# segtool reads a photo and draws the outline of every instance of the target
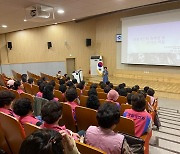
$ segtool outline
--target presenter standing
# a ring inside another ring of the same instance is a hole
[[[104,67],[103,76],[103,81],[106,85],[106,83],[108,80],[108,72],[107,67]]]

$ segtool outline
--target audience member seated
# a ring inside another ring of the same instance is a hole
[[[65,80],[67,84],[68,81],[70,81],[70,77],[68,75]]]
[[[123,115],[125,117],[129,118],[133,120],[135,124],[135,136],[139,137],[150,131],[152,128],[152,122],[151,115],[145,110],[146,102],[146,101],[143,95],[141,94],[134,94],[131,98],[132,109],[126,109]]]
[[[120,108],[120,104],[117,102],[116,102],[119,96],[118,92],[112,89],[112,91],[111,89],[107,95],[107,97],[106,101],[111,102],[117,103],[115,104],[119,107],[117,108]]]
[[[140,89],[139,85],[135,85],[135,87],[139,90]]]
[[[78,87],[81,91],[81,95],[83,92],[84,86],[82,82],[81,81],[78,85],[77,83],[77,89]]]
[[[92,85],[91,83],[90,90],[92,88],[96,89],[97,88],[97,84],[93,83]]]
[[[103,83],[100,84],[100,88],[103,89],[107,86],[104,82],[100,81]]]
[[[132,88],[126,88],[127,93],[132,93]]]
[[[14,89],[14,82],[16,81],[12,80],[8,80],[7,83],[7,88],[10,89]]]
[[[56,74],[57,79],[60,79],[58,80],[62,79],[61,71],[57,71],[59,72]]]
[[[77,148],[74,140],[64,132],[60,132],[60,133],[53,130],[43,129],[41,129],[34,132],[25,139],[21,145],[20,149],[19,154],[80,154]]]
[[[132,88],[132,93],[137,93],[138,91],[138,87],[134,86]]]
[[[68,81],[66,84],[67,87],[70,88],[75,88],[75,87],[72,81]]]
[[[77,83],[77,79],[72,79],[73,84],[76,85]]]
[[[121,90],[120,88],[118,92],[120,96],[125,96],[126,97],[127,96],[127,92],[125,88],[121,88]]]
[[[104,89],[105,94],[106,93],[110,93],[108,92],[112,89],[111,88],[110,86],[106,86]]]
[[[26,123],[28,123],[39,126],[42,124],[40,121],[33,116],[32,101],[31,103],[30,99],[26,98],[22,98],[17,100],[16,101],[13,105],[13,110],[16,115],[21,116],[19,117],[19,121],[23,126]]]
[[[116,154],[127,153],[131,153],[130,149],[126,141],[124,136],[118,133],[115,133],[113,130],[119,122],[120,118],[120,114],[119,110],[116,105],[110,103],[106,103],[101,106],[100,107],[97,114],[97,119],[99,127],[95,126],[91,126],[87,129],[85,137],[85,142],[90,145],[101,149],[109,154]]]
[[[108,86],[112,89],[113,89],[113,84],[111,83],[110,82]]]
[[[44,80],[40,79],[37,81],[37,85],[40,86],[41,83],[46,82]]]
[[[27,82],[27,74],[22,74],[21,77],[21,81],[24,82],[22,83]]]
[[[77,140],[79,137],[80,136],[76,133],[74,133],[70,130],[66,129],[65,125],[63,126],[59,126],[58,121],[59,123],[59,121],[62,117],[62,104],[61,104],[57,102],[53,102],[49,101],[51,102],[46,103],[43,107],[41,111],[42,117],[43,122],[44,120],[43,126],[42,124],[41,128],[45,128],[52,129],[58,132],[63,130],[69,135],[73,136],[73,138]]]
[[[59,85],[61,85],[65,84],[65,80],[64,79],[60,79],[59,81]]]
[[[131,98],[133,94],[131,93],[127,95],[127,104],[131,105]]]
[[[52,85],[48,84],[44,87],[43,94],[43,98],[44,98],[50,101],[52,100],[53,101],[58,101],[58,98],[54,97],[53,90],[54,89]]]
[[[100,104],[98,97],[95,95],[90,95],[87,100],[86,105],[87,107],[93,109],[97,110],[99,108]]]
[[[150,96],[151,102],[149,102],[152,106],[157,98],[155,100],[154,96],[155,92],[152,88],[149,88],[147,92],[147,95]]]
[[[64,101],[65,99],[65,93],[67,89],[66,85],[65,84],[61,84],[63,85],[60,85],[59,90],[62,94]]]
[[[115,91],[119,92],[120,89],[118,85],[117,87],[114,88]]]
[[[108,81],[107,80],[106,85],[109,85],[110,83],[110,81]]]
[[[34,82],[33,78],[29,78],[28,81],[28,82],[31,86],[35,83]]]
[[[83,80],[79,83],[82,83],[85,87],[85,81]]]
[[[149,103],[151,102],[147,102],[148,104],[148,109],[146,109],[148,113],[149,112],[153,112],[154,110],[151,104]],[[145,99],[146,99],[147,94],[146,93],[144,90],[139,90],[138,93],[143,95]],[[146,101],[147,101],[148,100],[146,100]]]
[[[67,103],[71,106],[72,112],[74,119],[76,119],[75,116],[75,109],[78,105],[79,106],[75,101],[78,96],[77,97],[77,93],[76,89],[72,88],[68,89],[67,89],[65,94],[67,101]]]
[[[121,89],[124,88],[125,88],[125,84],[122,83],[117,86]]]
[[[42,98],[43,97],[43,93],[44,89],[47,84],[46,82],[42,82],[39,86],[39,91],[36,95],[36,97],[41,97]]]
[[[4,90],[0,91],[0,112],[2,112],[8,115],[10,115],[16,118],[18,118],[17,114],[16,116],[15,114],[11,108],[12,103],[15,98],[15,97],[14,93],[11,92],[7,90]]]
[[[51,80],[48,84],[52,85],[54,89],[55,85],[55,81],[53,80]]]
[[[16,90],[19,94],[24,93],[23,88],[24,88],[22,83],[19,81],[15,81],[14,84],[14,90]]]
[[[144,90],[146,94],[149,88],[149,86],[146,86],[145,85]]]
[[[97,92],[95,88],[90,88],[88,92],[88,96],[92,95],[96,95],[97,97]]]

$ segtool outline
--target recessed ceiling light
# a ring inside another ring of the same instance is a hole
[[[24,19],[24,23],[25,22],[28,20]]]
[[[65,11],[61,9],[57,11],[59,14],[63,14],[64,12]]]
[[[56,25],[57,25],[57,23],[53,23]]]
[[[3,25],[0,27],[7,28],[7,25]]]
[[[73,21],[77,19],[72,19]]]

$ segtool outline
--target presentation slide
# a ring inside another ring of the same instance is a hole
[[[158,14],[157,16],[154,14],[133,17],[133,19],[128,18],[122,21],[124,28],[123,26],[122,38],[123,36],[122,44],[121,63],[134,64],[160,65],[165,65],[180,66],[180,20],[175,12],[170,11],[170,12],[166,11]]]

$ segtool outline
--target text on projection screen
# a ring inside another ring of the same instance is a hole
[[[156,16],[155,14],[146,15],[145,18],[142,16],[137,16],[132,18],[128,18],[122,21],[123,28],[122,29],[122,34],[123,38],[122,45],[121,62],[129,64],[138,64],[161,65],[165,65],[180,66],[180,13],[178,14],[171,11],[170,12],[166,11],[166,12]],[[141,20],[144,18],[146,20]],[[177,15],[179,16],[177,19]]]

